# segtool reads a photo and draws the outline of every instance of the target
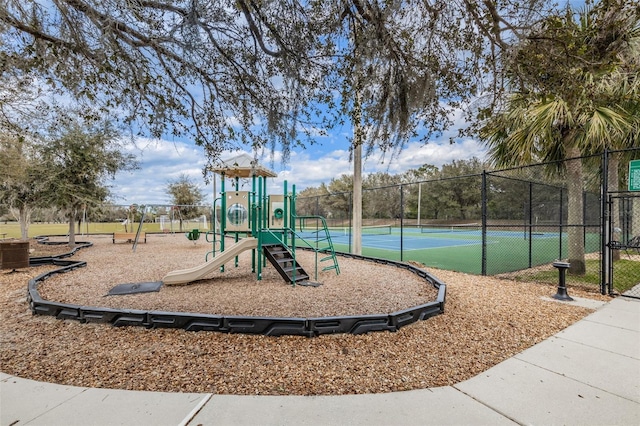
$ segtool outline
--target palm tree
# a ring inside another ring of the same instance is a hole
[[[634,144],[637,137],[632,136],[638,124],[638,75],[637,48],[640,38],[639,11],[622,0],[603,1],[594,6],[588,5],[576,15],[569,9],[562,15],[551,16],[518,47],[509,64],[510,81],[514,89],[507,99],[502,110],[483,121],[480,133],[489,147],[491,160],[498,166],[522,165],[538,161],[549,162],[554,165],[553,172],[562,172],[566,178],[568,193],[568,259],[571,264],[570,273],[582,275],[585,271],[584,239],[581,227],[583,223],[583,164],[580,158],[597,150],[622,148],[626,144]]]
[[[621,190],[620,168],[627,164],[627,160],[633,159],[624,150],[640,146],[640,78],[638,78],[638,70],[640,66],[640,43],[636,43],[633,56],[628,58],[624,68],[615,71],[601,81],[600,93],[617,105],[621,105],[620,112],[622,116],[617,118],[624,120],[621,127],[626,129],[626,134],[620,135],[614,139],[607,137],[597,137],[602,130],[587,129],[594,132],[594,136],[587,139],[593,145],[588,148],[594,153],[606,150],[619,150],[608,155],[607,180],[609,190]],[[613,222],[617,223],[620,218],[620,203],[612,203],[612,214]],[[618,260],[620,256],[620,250],[612,250],[613,260]],[[619,240],[619,235],[614,229],[612,239]],[[602,121],[597,119],[592,120],[596,126]]]

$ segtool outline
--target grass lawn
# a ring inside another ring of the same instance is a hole
[[[121,223],[117,222],[110,223],[92,223],[82,224],[81,229],[76,229],[76,235],[80,236],[84,234],[111,234],[115,232],[137,232],[139,223],[129,224],[127,228]],[[68,223],[32,223],[29,227],[28,236],[31,238],[40,235],[66,235],[68,232]],[[5,233],[4,238],[21,238],[20,227],[17,222],[11,222],[7,223],[0,223],[0,239]],[[150,233],[159,232],[163,232],[159,223],[143,223],[142,231]],[[192,223],[186,222],[182,224],[185,231],[195,228],[199,228],[197,223]],[[170,224],[165,224],[165,231],[172,232],[181,232],[179,229],[179,224],[173,224],[173,229],[169,228]]]
[[[615,292],[623,293],[636,285],[640,282],[640,262],[622,258],[614,263],[614,274],[613,281]],[[566,274],[566,286],[577,285],[599,288],[600,284],[600,260],[596,259],[591,259],[586,261],[586,273],[582,276],[578,276]],[[521,275],[513,278],[519,281],[532,281],[548,283],[558,283],[559,275],[557,269],[543,271],[533,271],[523,270]]]

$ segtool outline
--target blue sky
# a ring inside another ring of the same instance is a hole
[[[206,196],[206,202],[211,204],[213,197],[213,184],[206,185],[202,173],[205,160],[202,148],[183,140],[151,140],[139,138],[136,142],[128,145],[127,150],[138,158],[141,168],[134,172],[120,172],[110,184],[115,204],[170,204],[166,191],[167,183],[184,174],[201,187]],[[268,193],[281,193],[285,180],[299,191],[310,186],[318,186],[342,175],[353,173],[353,163],[349,161],[348,138],[352,131],[350,126],[334,130],[327,137],[316,137],[316,143],[306,149],[299,148],[292,151],[287,164],[282,164],[280,152],[276,151],[272,159],[269,151],[259,157],[261,164],[278,172],[278,177],[268,179]],[[363,173],[386,172],[396,174],[428,164],[440,166],[454,160],[465,160],[474,157],[485,159],[486,150],[480,141],[469,139],[457,139],[455,144],[448,143],[453,133],[446,133],[431,140],[427,144],[411,141],[399,155],[391,160],[388,155],[384,160],[379,153],[375,153],[363,162]],[[452,130],[464,126],[462,114],[458,113]],[[573,7],[582,6],[585,0],[568,0]],[[222,160],[238,155],[239,151],[223,153]],[[254,156],[248,148],[247,153]]]
[[[133,172],[120,172],[110,184],[115,204],[170,204],[170,199],[166,192],[167,183],[184,174],[200,186],[207,196],[206,200],[209,204],[213,198],[213,184],[206,185],[202,173],[205,160],[202,148],[188,142],[138,138],[134,144],[128,144],[126,149],[137,157],[141,168]],[[295,184],[297,192],[307,187],[318,186],[342,175],[353,173],[353,163],[349,161],[349,143],[347,138],[351,133],[350,126],[332,132],[329,136],[316,138],[316,143],[306,149],[299,149],[292,150],[288,164],[282,164],[280,150],[274,153],[273,162],[269,151],[264,152],[259,158],[260,163],[278,173],[278,178],[268,178],[268,193],[281,193],[285,179],[290,187]],[[449,140],[453,133],[444,133],[441,137],[431,140],[426,144],[415,141],[410,142],[400,154],[391,160],[388,154],[384,159],[378,151],[363,161],[363,173],[387,172],[391,174],[396,174],[428,164],[440,166],[453,160],[468,159],[473,157],[484,158],[485,150],[481,143],[472,139],[458,139],[456,143],[450,145]],[[234,151],[223,154],[222,159],[230,158],[243,151]],[[249,155],[254,156],[250,150],[245,150]],[[218,179],[217,189],[219,192],[220,184]]]

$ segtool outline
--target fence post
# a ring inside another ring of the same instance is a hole
[[[533,248],[532,240],[533,232],[532,225],[533,227],[533,182],[529,182],[529,192],[528,196],[529,200],[529,209],[528,214],[529,218],[528,235],[528,267],[531,268],[533,264],[533,258],[532,254]]]
[[[353,223],[353,216],[352,209],[353,205],[352,196],[353,192],[348,192],[348,214],[349,222],[348,220],[349,225],[348,242],[349,240],[348,248],[349,246],[348,252],[352,254],[352,245]]]
[[[400,209],[401,207],[400,214],[400,260],[402,263],[403,259],[403,256],[404,252],[403,248],[403,244],[404,216],[404,193],[403,184],[400,184],[400,205],[401,203]]]
[[[481,270],[481,274],[486,277],[487,273],[487,237],[486,239],[487,231],[487,193],[486,176],[486,172],[484,169],[482,173],[481,195],[482,203],[481,201],[482,231],[482,247]]]
[[[583,237],[583,241],[586,248],[587,234],[587,222],[586,224],[587,218],[587,200],[588,202],[587,196],[587,192],[583,190],[582,192],[583,204],[583,211],[582,215],[583,219],[582,221]]]
[[[610,223],[608,199],[608,151],[606,148],[602,155],[601,176],[601,228],[600,232],[601,236],[601,274],[600,291],[602,295],[607,294],[607,290],[610,290],[610,249],[608,245],[610,238],[610,232],[611,228]]]

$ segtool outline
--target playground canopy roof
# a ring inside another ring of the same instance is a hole
[[[223,174],[227,177],[231,177],[246,178],[255,176],[264,177],[277,177],[277,173],[257,163],[252,157],[245,153],[241,154],[226,160],[222,160],[220,166],[213,168],[212,172],[219,174]]]

